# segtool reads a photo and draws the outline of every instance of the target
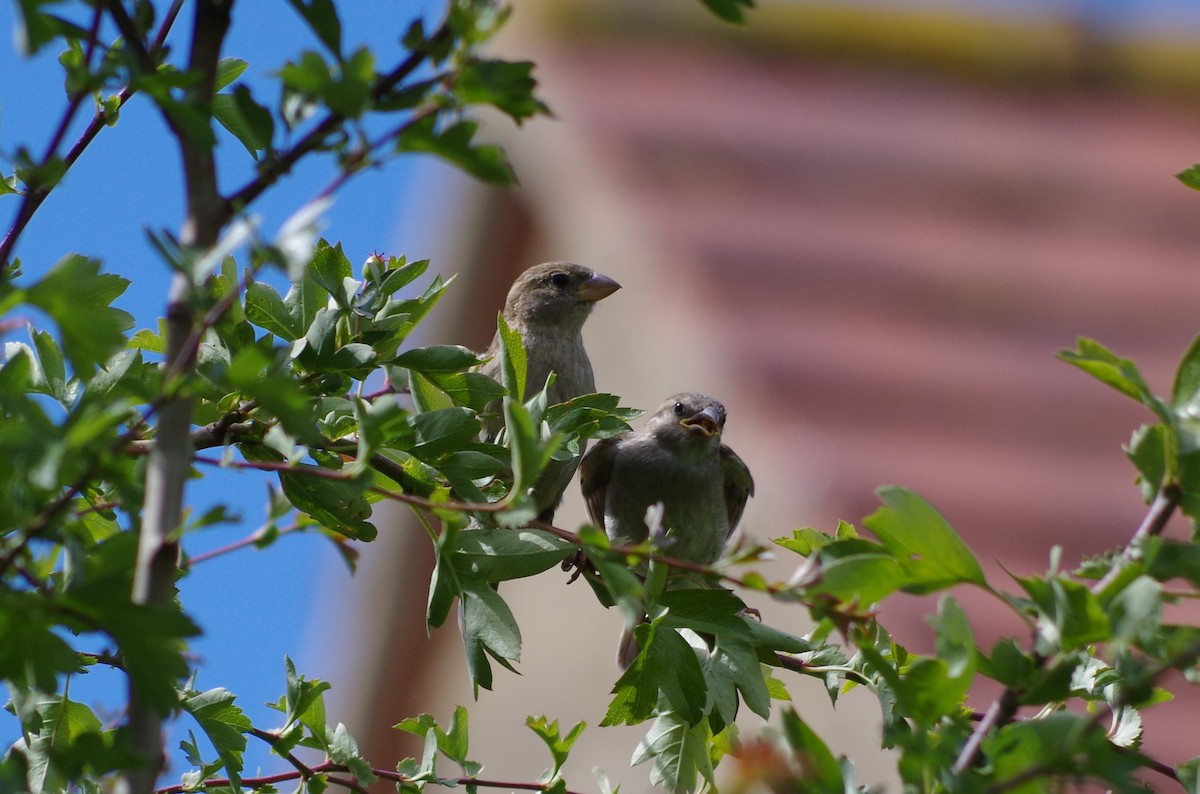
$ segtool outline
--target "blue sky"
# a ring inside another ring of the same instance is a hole
[[[136,316],[137,327],[153,327],[162,314],[169,275],[146,243],[145,229],[177,231],[183,209],[175,148],[150,104],[135,98],[124,107],[119,125],[103,131],[34,218],[16,250],[28,278],[43,273],[66,254],[77,252],[102,259],[105,270],[130,278],[134,284],[116,304]],[[291,655],[302,673],[320,648],[304,631],[318,592],[330,592],[349,574],[322,538],[302,535],[286,537],[265,551],[243,550],[199,565],[181,583],[182,602],[205,630],[192,649],[200,659],[197,688],[224,686],[238,695],[238,702],[259,726],[277,726],[277,715],[261,704],[283,695],[285,654]],[[352,262],[360,263],[373,249],[420,258],[418,234],[406,211],[420,200],[413,188],[418,163],[399,161],[350,181],[326,217],[326,237],[343,242]],[[17,56],[13,41],[15,3],[0,3],[0,170],[11,175],[10,155],[20,144],[40,153],[65,104],[62,79],[53,47],[28,61]],[[234,24],[224,52],[250,62],[247,76],[261,101],[273,96],[263,79],[302,49],[318,46],[284,0],[253,0],[235,5]],[[267,478],[219,470],[190,485],[188,503],[197,514],[215,503],[229,503],[244,518],[239,524],[214,528],[188,537],[185,547],[192,556],[242,539],[262,523]],[[369,43],[382,60],[402,35],[413,13],[441,7],[433,0],[398,3],[342,3],[345,46]],[[334,172],[328,162],[304,168],[253,207],[269,237],[287,216],[323,187]],[[100,672],[72,681],[72,697],[112,712],[123,684],[114,676]],[[252,174],[253,163],[240,144],[229,137],[219,147],[223,188],[240,185]],[[16,720],[0,712],[0,746],[6,747],[19,736]],[[18,201],[13,196],[0,197],[0,227],[8,229]],[[279,767],[265,753],[255,752],[246,769]],[[180,33],[188,27],[190,4],[180,18]],[[2,341],[26,341],[24,332],[14,332]],[[182,762],[177,759],[171,776],[177,780]],[[177,732],[168,745],[175,750],[181,735]]]

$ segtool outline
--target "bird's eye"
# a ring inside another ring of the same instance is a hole
[[[676,416],[683,416],[685,413],[685,405],[681,402],[676,402],[673,406],[673,411]]]
[[[549,278],[550,283],[557,288],[564,288],[568,286],[570,280],[568,274],[561,272],[554,272]]]

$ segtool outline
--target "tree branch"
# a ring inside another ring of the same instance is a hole
[[[0,243],[0,266],[8,262],[12,257],[17,241],[37,211],[55,186],[27,191],[23,196],[12,225]],[[106,111],[102,108],[97,110],[89,124],[63,159],[64,169],[69,170],[80,157],[96,136],[105,127],[107,120]],[[54,158],[84,98],[83,93],[72,97],[39,164],[44,166]],[[150,52],[155,58],[159,54],[185,0],[174,0],[150,48]],[[96,13],[85,56],[89,64],[99,25],[100,7]],[[117,107],[121,108],[136,91],[131,85],[126,85],[117,95]]]
[[[228,199],[226,206],[227,218],[241,211],[280,179],[288,174],[298,161],[323,145],[327,137],[339,129],[347,120],[344,115],[330,110],[313,128],[291,147],[261,165],[258,176],[233,193]],[[372,86],[371,96],[374,101],[382,99],[420,66],[429,57],[429,53],[452,35],[448,24],[443,24],[423,45],[413,50],[406,59]]]
[[[133,589],[133,602],[141,604],[168,604],[173,597],[179,550],[171,535],[181,523],[186,480],[190,471],[192,451],[190,432],[193,410],[192,398],[178,393],[176,378],[165,378],[164,398],[160,406],[154,442],[148,458],[143,511]],[[225,219],[216,181],[216,169],[212,148],[207,141],[198,141],[168,115],[164,114],[179,144],[185,177],[187,213],[180,236],[183,245],[202,250],[216,244]],[[218,61],[230,20],[232,0],[197,0],[188,69],[200,77],[188,90],[187,102],[210,118]],[[130,681],[128,732],[133,750],[147,760],[145,766],[129,772],[124,781],[130,794],[150,793],[163,766],[162,713],[143,701]],[[165,370],[184,378],[194,367],[196,348],[188,343],[196,320],[192,299],[196,287],[190,274],[181,272],[174,276],[168,300]]]
[[[241,781],[243,787],[254,788],[302,779],[306,780],[316,775],[351,772],[347,766],[326,761],[309,769],[307,775],[298,770],[267,776],[251,778],[243,777]],[[549,787],[540,783],[493,780],[466,776],[433,781],[448,788],[461,786],[493,788],[526,791],[547,791]],[[227,787],[233,782],[227,778],[216,778],[203,781],[190,787],[180,784],[157,789],[155,794],[181,794],[185,792]],[[372,773],[382,779],[398,783],[413,783],[417,782],[392,770],[373,768]],[[364,788],[355,781],[329,777],[328,782],[356,791],[366,792]],[[569,789],[563,789],[564,794],[581,794]]]
[[[1181,494],[1175,483],[1164,483],[1152,501],[1147,513],[1127,544],[1120,561],[1115,561],[1107,574],[1090,588],[1093,593],[1099,593],[1115,580],[1124,564],[1130,560],[1138,543],[1148,537],[1160,534],[1178,506]],[[954,774],[962,775],[977,762],[983,741],[988,733],[1011,722],[1018,709],[1018,692],[1010,687],[1006,687],[991,704],[960,751],[952,769]],[[1045,663],[1046,659],[1043,655],[1035,652],[1032,657],[1039,666]]]

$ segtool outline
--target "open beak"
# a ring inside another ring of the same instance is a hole
[[[720,418],[714,408],[706,407],[694,416],[681,420],[680,424],[691,430],[695,429],[697,432],[701,432],[710,437],[721,434]]]
[[[620,284],[605,275],[596,273],[580,285],[578,292],[580,299],[586,302],[596,302],[612,294],[620,288]]]

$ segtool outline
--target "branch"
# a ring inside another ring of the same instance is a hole
[[[55,186],[33,190],[27,190],[23,196],[12,225],[0,243],[0,266],[8,262],[11,258],[17,242],[27,225]],[[107,118],[104,108],[99,108],[86,128],[63,159],[64,169],[68,171],[80,157],[96,136],[106,126]],[[44,167],[53,159],[82,102],[85,95],[79,94],[72,97],[39,164]],[[151,55],[157,57],[161,50],[183,4],[184,0],[174,0],[150,48]],[[100,9],[97,8],[85,56],[89,64],[98,31]],[[117,107],[121,108],[136,91],[131,84],[121,89],[117,96]]]
[[[1178,505],[1181,495],[1178,486],[1166,483],[1157,493],[1145,517],[1126,546],[1119,561],[1115,561],[1109,570],[1091,589],[1093,593],[1100,593],[1119,576],[1125,564],[1132,560],[1139,544],[1147,538],[1161,534]]]
[[[192,398],[174,392],[173,378],[164,383],[165,396],[159,409],[155,438],[147,464],[143,518],[139,534],[132,600],[139,604],[165,604],[172,600],[180,550],[170,536],[181,523],[185,488],[191,465],[192,448],[189,434],[193,411]],[[181,150],[187,197],[187,214],[180,237],[185,246],[208,248],[217,242],[224,220],[212,147],[194,138],[164,113]],[[230,23],[232,0],[197,0],[188,69],[201,77],[188,91],[185,102],[210,114],[221,48]],[[130,679],[128,724],[131,748],[148,763],[128,773],[125,780],[130,794],[150,793],[163,766],[163,713],[143,701]],[[188,344],[196,318],[192,299],[195,288],[190,274],[181,272],[174,275],[168,300],[165,370],[184,376],[193,369],[197,350]]]
[[[1123,565],[1131,559],[1138,543],[1148,537],[1160,534],[1178,506],[1181,494],[1177,485],[1173,483],[1164,483],[1153,500],[1146,515],[1126,546],[1121,561],[1115,561],[1108,573],[1090,588],[1093,593],[1100,593],[1118,576]],[[952,769],[954,774],[962,775],[977,762],[983,741],[988,733],[1011,722],[1018,709],[1018,691],[1007,686],[992,703],[961,750]],[[1033,653],[1033,659],[1039,666],[1047,661],[1043,654]]]
[[[260,788],[278,783],[311,778],[316,775],[327,775],[332,772],[343,773],[352,771],[346,766],[328,761],[307,769],[307,775],[298,770],[267,776],[253,778],[243,777],[240,782],[244,788]],[[449,788],[461,786],[493,788],[526,791],[548,791],[549,785],[530,782],[503,781],[464,776],[455,778],[439,779],[430,782]],[[227,778],[212,778],[190,786],[179,784],[157,789],[155,794],[184,794],[185,792],[232,786],[232,781]],[[400,774],[392,770],[373,768],[372,773],[379,778],[393,782],[417,785],[423,782]],[[328,782],[356,791],[366,792],[357,782],[338,778],[327,777]],[[581,794],[569,789],[563,789],[564,794]]]
[[[229,196],[225,209],[228,218],[241,211],[280,179],[288,174],[300,159],[321,147],[328,136],[340,128],[348,120],[343,115],[331,110],[313,128],[291,147],[260,166],[258,176]],[[371,89],[372,100],[377,101],[383,98],[420,66],[434,49],[452,35],[449,25],[445,22],[422,46],[413,50],[406,59],[390,72],[379,79]]]
[[[181,565],[185,571],[201,563],[257,544],[265,534],[263,530],[259,529],[247,536],[222,547],[200,554],[186,558]],[[300,525],[293,525],[278,531],[277,537],[296,532],[300,530]]]
[[[735,576],[715,567],[661,554],[642,546],[611,544],[604,549],[621,556],[662,563],[670,568],[715,577],[721,581],[743,589],[764,592],[771,596],[812,606],[798,597],[794,585],[754,582]],[[355,482],[358,478],[354,475],[316,465],[299,466],[285,461],[228,461],[196,455],[193,459],[195,463],[235,469],[290,473],[343,482]],[[371,484],[365,490],[427,512],[443,510],[471,513],[498,513],[508,509],[509,505],[504,501],[477,503],[448,500],[437,501]],[[528,525],[548,532],[577,546],[583,546],[583,542],[576,533],[555,526],[545,521],[533,520]],[[372,456],[371,464],[389,477],[388,470],[397,471],[394,463],[380,455]],[[376,465],[385,462],[386,467]]]

